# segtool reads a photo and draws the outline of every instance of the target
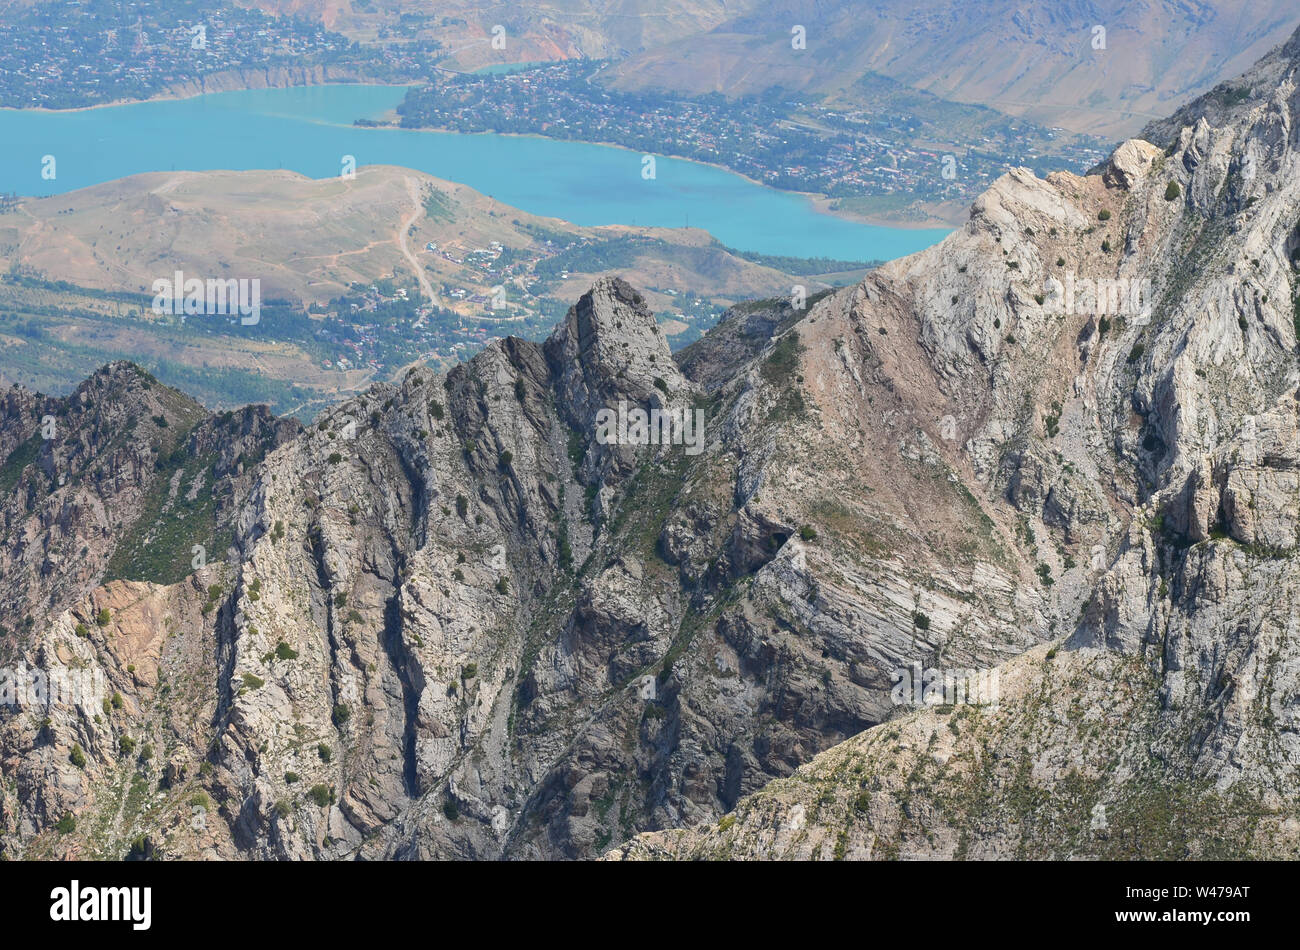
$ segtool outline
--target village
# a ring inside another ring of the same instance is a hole
[[[415,282],[387,279],[352,287],[349,293],[311,311],[318,325],[314,332],[323,369],[345,370],[368,369],[382,375],[416,360],[445,365],[464,361],[490,343],[508,335],[541,341],[548,335],[573,302],[559,292],[559,284],[581,275],[600,273],[605,256],[638,246],[635,238],[617,238],[602,242],[586,238],[565,238],[557,233],[526,248],[511,248],[494,239],[481,248],[427,241],[420,252],[458,267],[457,278],[436,282],[436,300],[423,300]],[[672,300],[673,306],[656,315],[662,321],[670,321],[675,329],[674,346],[691,342],[713,325],[724,311],[727,303],[700,296],[686,288],[648,288]]]
[[[398,110],[404,127],[473,132],[525,133],[576,141],[609,143],[648,153],[678,156],[726,167],[775,188],[822,194],[834,198],[901,195],[935,201],[968,197],[983,189],[1011,164],[1032,167],[1058,165],[1061,152],[1081,172],[1106,154],[1106,142],[1067,136],[1063,129],[1048,129],[1010,118],[972,127],[977,131],[958,144],[940,145],[954,132],[937,119],[921,120],[887,108],[836,109],[809,97],[727,99],[721,96],[679,97],[616,92],[590,80],[602,63],[582,60],[553,63],[504,74],[440,74],[430,86],[411,90]]]
[[[19,108],[72,108],[124,100],[150,98],[215,73],[252,68],[320,66],[347,67],[362,73],[371,81],[401,81],[428,76],[440,46],[434,41],[426,41],[359,46],[317,24],[293,17],[277,17],[228,3],[179,2],[166,5],[134,4],[129,11],[113,0],[51,0],[0,21],[0,106]]]

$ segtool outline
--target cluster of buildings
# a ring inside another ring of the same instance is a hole
[[[273,66],[352,66],[372,80],[421,78],[429,75],[429,63],[439,48],[435,42],[354,47],[347,39],[305,19],[272,16],[226,2],[171,9],[164,2],[131,3],[128,8],[113,0],[50,0],[23,10],[10,10],[0,25],[0,106],[66,108],[120,100],[147,98],[216,72]]]
[[[979,133],[953,155],[911,143],[950,130],[927,128],[919,135],[917,118],[880,109],[835,110],[814,101],[729,100],[720,96],[688,98],[611,91],[587,79],[592,63],[570,60],[516,73],[445,76],[427,89],[412,91],[402,109],[404,125],[467,131],[525,132],[581,141],[608,142],[648,153],[669,154],[721,165],[775,187],[841,197],[908,193],[931,200],[970,196],[983,188],[1009,165],[1056,166],[1073,163],[1083,169],[1105,156],[1106,143],[1058,142],[1059,132],[1010,119]],[[1056,142],[1059,148],[1050,158],[1044,149]]]

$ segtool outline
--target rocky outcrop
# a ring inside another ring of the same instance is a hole
[[[721,821],[641,836],[611,853],[617,858],[814,857],[1294,858],[1300,849],[1295,797],[1296,659],[1292,643],[1298,484],[1297,327],[1300,155],[1293,132],[1300,109],[1300,34],[1253,70],[1147,131],[1167,152],[1133,141],[1087,178],[1007,176],[975,206],[968,229],[924,255],[888,266],[860,292],[883,307],[896,299],[934,301],[936,316],[920,315],[921,334],[948,391],[987,377],[991,386],[960,404],[981,409],[969,422],[955,414],[970,460],[1026,517],[1050,576],[1055,573],[1042,531],[1071,558],[1051,593],[1059,606],[1082,603],[1077,619],[1055,626],[1059,638],[1001,666],[998,704],[936,704],[867,731],[744,800]],[[1066,271],[1092,300],[1067,306]],[[961,313],[969,282],[988,305]],[[939,305],[937,283],[952,277],[952,309]],[[1135,286],[1148,305],[1124,306]]]

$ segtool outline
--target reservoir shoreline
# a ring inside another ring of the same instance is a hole
[[[328,75],[330,67],[314,67],[302,70],[280,67],[273,70],[234,69],[226,70],[203,77],[197,84],[192,82],[172,85],[157,95],[61,109],[42,107],[21,108],[0,105],[0,113],[73,114],[149,103],[182,101],[220,93],[253,90],[314,88],[329,86],[356,86],[387,89],[408,89],[419,83],[390,83],[370,79],[348,70],[337,70],[333,76]],[[821,193],[778,188],[724,165],[688,157],[655,153],[662,156],[717,169],[743,178],[758,186],[808,198],[821,213],[844,220],[878,227],[908,230],[954,228],[961,225],[926,203],[920,203],[927,216],[924,220],[901,220],[883,215],[856,212],[834,207],[835,199]],[[388,126],[380,125],[372,128],[398,128],[404,131],[446,132],[462,135],[501,135],[594,145],[636,152],[626,146],[611,141],[562,139],[537,133],[497,132],[458,132],[446,128]],[[251,76],[258,76],[261,81],[252,81]]]
[[[0,190],[39,199],[145,172],[288,169],[319,180],[340,175],[348,165],[395,165],[466,185],[501,202],[533,214],[565,220],[581,226],[696,227],[707,231],[724,246],[768,255],[860,261],[893,259],[934,244],[951,229],[865,223],[828,212],[815,196],[770,187],[724,167],[672,156],[656,156],[656,175],[644,177],[640,153],[619,145],[567,141],[534,134],[468,133],[355,123],[357,119],[390,120],[408,85],[333,84],[242,90],[73,110],[0,110],[0,138],[11,145],[0,156]]]

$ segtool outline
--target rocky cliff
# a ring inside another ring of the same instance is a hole
[[[930,329],[933,357],[965,383],[989,366],[992,413],[965,445],[969,456],[1026,516],[1038,515],[1064,541],[1090,527],[1106,552],[1087,573],[1083,606],[1056,638],[1001,667],[997,706],[934,705],[866,732],[757,793],[719,821],[643,836],[613,852],[615,857],[993,857],[1294,858],[1300,848],[1300,804],[1295,793],[1300,658],[1294,645],[1300,418],[1296,356],[1300,319],[1300,39],[1300,34],[1256,68],[1146,131],[1153,142],[1129,142],[1090,177],[1051,176],[1045,183],[1013,172],[977,204],[966,232],[923,256],[885,268],[877,279],[886,300],[901,296]],[[985,276],[976,290],[1007,301],[964,320],[936,305],[935,275],[978,272],[962,248],[984,244],[983,264],[1016,271],[1003,292]],[[1065,268],[1147,293],[1149,306],[1105,310],[1094,302],[1083,319],[1052,303],[1052,275]],[[1042,384],[1004,388],[1007,347],[1036,352]],[[1022,398],[1022,426],[1011,428],[1007,412]],[[1010,334],[1001,340],[987,330],[996,318]]]

